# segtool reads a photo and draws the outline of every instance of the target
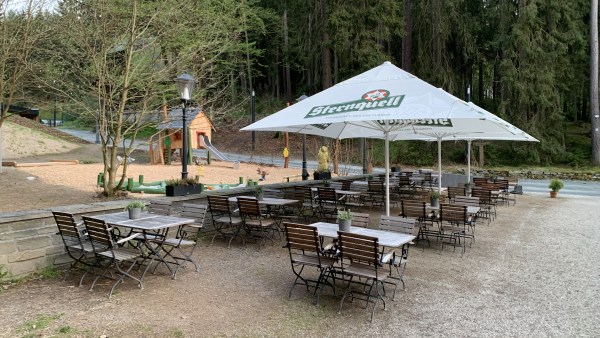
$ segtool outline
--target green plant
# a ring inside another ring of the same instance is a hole
[[[352,215],[351,210],[338,210],[337,215],[337,219],[340,220],[352,220]]]
[[[441,198],[440,197],[440,192],[436,190],[431,190],[429,193],[429,197],[437,199]]]
[[[555,178],[551,180],[548,187],[554,192],[557,192],[564,187],[564,183],[560,180]]]
[[[258,194],[263,193],[264,191],[263,187],[261,186],[255,186],[255,193]]]
[[[43,269],[40,273],[40,277],[44,279],[55,279],[59,277],[60,273],[57,268],[53,265],[52,266],[48,266]]]
[[[126,209],[128,209],[141,208],[143,211],[145,208],[145,203],[141,201],[137,200],[133,200],[135,201],[131,201],[127,206]]]
[[[200,183],[198,182],[193,178],[189,177],[185,179],[177,178],[168,179],[164,182],[168,186],[181,186],[196,185]]]

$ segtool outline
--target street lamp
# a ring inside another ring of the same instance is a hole
[[[187,102],[191,99],[193,90],[194,89],[195,81],[193,77],[186,73],[178,76],[175,80],[177,84],[183,106],[182,111],[182,152],[181,156],[182,168],[182,179],[187,179],[187,166],[188,154],[186,114],[186,108]]]
[[[302,180],[308,180],[309,174],[307,170],[306,148],[306,134],[302,134],[302,175],[301,173]],[[309,96],[303,95],[296,99],[297,103],[307,98]]]

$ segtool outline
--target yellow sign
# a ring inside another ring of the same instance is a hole
[[[204,177],[204,167],[201,165],[199,165],[198,168],[198,176],[200,177]]]
[[[285,147],[283,151],[283,157],[286,158],[289,156],[289,152],[287,147]]]

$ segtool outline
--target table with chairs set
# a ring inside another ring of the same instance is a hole
[[[175,280],[180,269],[190,262],[198,272],[198,267],[192,256],[196,247],[199,232],[203,227],[207,206],[198,204],[184,203],[180,210],[176,211],[162,202],[148,204],[148,211],[142,213],[139,218],[130,219],[127,212],[120,212],[96,215],[82,215],[79,222],[73,214],[56,211],[52,212],[67,254],[73,261],[66,273],[64,279],[76,268],[83,268],[84,272],[80,278],[79,286],[83,285],[85,278],[90,274],[93,278],[90,289],[91,292],[100,279],[109,279],[113,281],[108,297],[110,298],[117,286],[126,280],[134,281],[142,290],[144,278],[148,272],[156,273],[158,266],[164,266],[168,272],[168,276]]]
[[[380,302],[386,308],[386,299],[390,296],[395,300],[397,287],[402,284],[404,290],[403,274],[407,263],[409,245],[416,238],[413,234],[415,222],[398,217],[381,216],[379,229],[369,229],[366,225],[368,221],[351,226],[348,232],[340,231],[337,223],[317,222],[310,224],[284,223],[286,238],[286,246],[288,250],[293,273],[296,277],[289,290],[288,298],[291,298],[295,286],[300,285],[309,290],[311,287],[316,295],[316,302],[319,306],[321,295],[326,287],[336,296],[338,287],[343,289],[338,309],[340,312],[347,300],[363,300],[367,305],[372,304],[370,319],[373,320],[374,313]],[[308,273],[304,273],[305,268],[317,269],[317,279],[307,277]],[[326,245],[326,239],[334,241]]]

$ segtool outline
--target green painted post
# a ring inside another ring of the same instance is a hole
[[[139,175],[139,179],[138,177],[139,183],[141,185],[143,185],[144,181],[144,175]]]
[[[127,188],[125,188],[129,191],[131,191],[131,190],[133,186],[133,178],[128,177],[127,182]]]

